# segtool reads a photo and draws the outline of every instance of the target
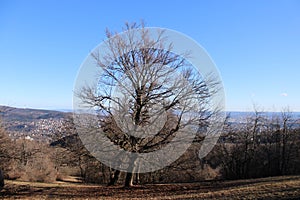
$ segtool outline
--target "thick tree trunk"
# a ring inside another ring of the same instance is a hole
[[[110,178],[110,183],[109,181],[108,186],[116,185],[116,184],[118,180],[120,175],[120,171],[119,170],[115,170],[111,177]]]
[[[4,186],[4,176],[2,171],[0,168],[0,192]]]
[[[140,173],[138,172],[135,176],[135,184],[137,184],[137,186],[140,182]]]
[[[124,186],[126,187],[130,187],[133,186],[134,174],[135,172],[136,174],[137,165],[136,167],[137,162],[136,164],[137,160],[136,155],[132,156],[130,159],[130,164],[132,165],[129,165],[133,168],[128,168],[132,170],[128,170],[127,174],[126,172],[125,182]],[[129,172],[130,171],[132,172]]]
[[[125,182],[125,186],[124,184],[125,187],[129,187],[133,186],[133,182],[134,174],[130,172],[128,172],[126,173]]]

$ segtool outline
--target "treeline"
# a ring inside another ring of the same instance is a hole
[[[279,115],[269,116],[265,113],[255,112],[245,120],[245,122],[237,125],[229,122],[230,118],[229,117],[222,136],[220,139],[218,144],[206,159],[210,164],[212,166],[220,168],[220,173],[224,179],[237,179],[252,178],[272,176],[296,174],[300,174],[300,136],[299,119],[295,119],[291,112],[283,112]]]
[[[153,183],[180,182],[192,182],[204,180],[221,179],[239,179],[283,175],[300,174],[300,137],[299,120],[294,119],[290,112],[284,112],[280,115],[270,116],[255,111],[252,115],[247,117],[243,123],[233,123],[229,115],[224,126],[224,131],[218,143],[208,156],[201,160],[198,157],[198,152],[203,138],[200,134],[196,140],[184,155],[171,165],[161,170],[150,173],[138,174],[134,174],[133,182],[136,184]],[[49,144],[23,139],[15,140],[11,140],[4,129],[0,127],[0,169],[2,169],[5,178],[29,181],[51,182],[56,180],[60,180],[69,175],[81,177],[83,182],[113,185],[124,182],[125,174],[104,165],[94,158],[83,146],[77,134],[72,118],[67,118],[64,123],[64,128],[53,137],[53,143]]]

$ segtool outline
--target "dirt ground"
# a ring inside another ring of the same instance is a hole
[[[5,188],[0,193],[0,199],[106,199],[110,200],[115,199],[196,199],[300,199],[300,176],[284,176],[282,177],[274,177],[258,179],[253,179],[233,181],[210,181],[194,183],[162,184],[136,186],[129,189],[122,188],[121,186],[115,186],[111,187],[95,185],[87,185],[80,183],[57,182],[55,183],[37,183],[14,181],[7,180]]]

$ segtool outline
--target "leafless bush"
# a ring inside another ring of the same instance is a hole
[[[35,182],[52,182],[56,181],[57,175],[57,170],[56,170],[54,165],[50,158],[49,159],[48,155],[42,154],[40,154],[30,159],[27,164],[24,168],[25,170],[23,175],[20,180]]]
[[[54,162],[52,158],[53,153],[51,148],[46,144],[41,143],[24,139],[20,139],[15,142],[14,155],[8,168],[8,178],[13,179],[18,179],[26,181],[50,182],[56,181],[57,170],[56,170]]]

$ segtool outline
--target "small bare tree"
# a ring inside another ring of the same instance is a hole
[[[76,91],[78,96],[84,105],[97,110],[100,116],[100,126],[104,134],[114,144],[127,151],[137,153],[146,153],[158,150],[172,141],[176,134],[188,130],[187,127],[197,128],[200,126],[207,126],[208,119],[217,111],[209,109],[209,101],[212,96],[218,89],[219,84],[213,76],[208,79],[204,80],[199,73],[185,58],[189,55],[185,51],[181,56],[172,52],[173,45],[166,42],[166,37],[163,31],[157,34],[155,38],[151,37],[150,33],[143,25],[131,24],[126,24],[124,35],[114,34],[110,31],[106,31],[107,41],[107,51],[103,52],[92,51],[92,56],[97,65],[102,71],[99,83],[97,88],[89,86],[82,87],[80,91]],[[131,158],[130,165],[135,165],[130,171],[126,173],[125,186],[132,186],[133,176],[134,173],[139,173],[135,158]],[[155,128],[147,130],[151,133],[151,137],[143,137],[144,131],[150,126]],[[121,171],[116,170],[115,174],[116,180]],[[138,34],[134,31],[138,28]],[[162,113],[166,113],[164,119]],[[132,135],[133,131],[137,135]],[[129,119],[131,122],[125,121]]]

